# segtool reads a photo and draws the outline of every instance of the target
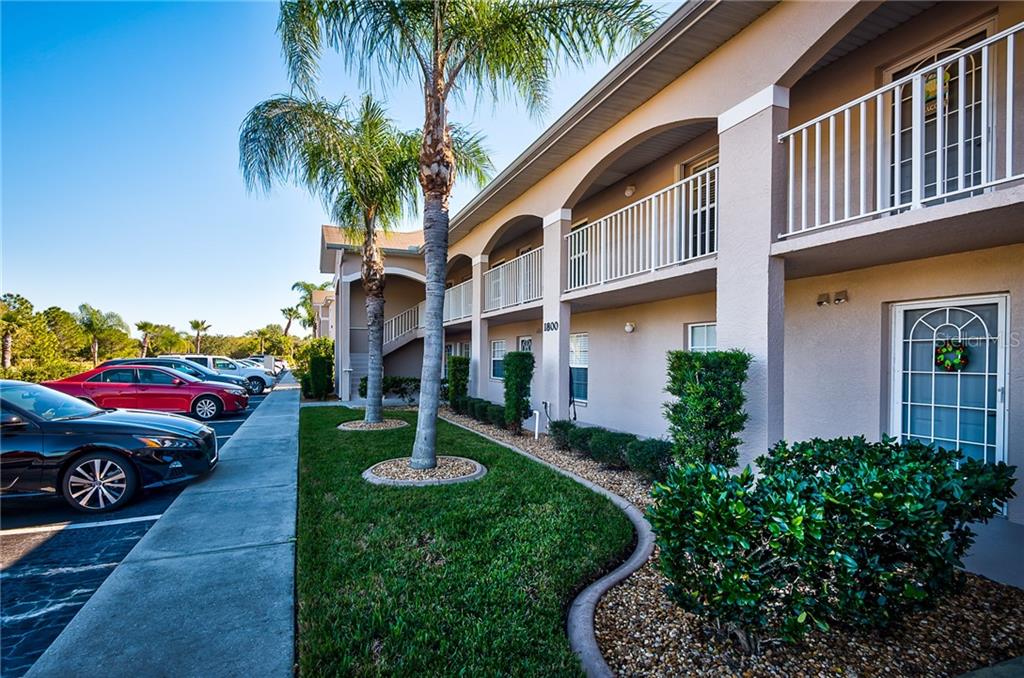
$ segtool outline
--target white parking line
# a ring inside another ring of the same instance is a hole
[[[8,530],[0,530],[0,536],[5,536],[46,532],[55,532],[67,529],[79,529],[127,524],[150,521],[154,521],[160,518],[162,514],[150,515],[104,521],[85,523],[78,523],[64,522],[31,527],[7,529]]]

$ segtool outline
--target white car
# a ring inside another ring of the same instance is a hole
[[[241,377],[246,380],[249,392],[254,395],[260,394],[274,385],[276,376],[271,372],[261,367],[249,366],[225,356],[215,356],[188,354],[184,355],[166,356],[181,358],[192,361],[216,371],[222,374]]]

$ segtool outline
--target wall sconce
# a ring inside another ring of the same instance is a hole
[[[624,328],[625,333],[630,334],[634,332],[636,328],[636,324],[632,322],[626,322]]]
[[[635,184],[629,184],[626,188],[624,193],[625,197],[631,197],[635,194],[636,190]]]
[[[834,297],[833,304],[837,305],[845,303],[848,301],[848,294],[846,290],[835,292]]]
[[[818,307],[827,307],[830,303],[830,297],[829,293],[819,294],[816,302]]]

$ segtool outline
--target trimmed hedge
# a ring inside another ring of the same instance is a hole
[[[673,445],[668,441],[657,439],[645,439],[632,441],[627,447],[625,455],[626,462],[630,468],[653,481],[660,482],[664,480],[672,461]]]
[[[703,352],[669,351],[668,356],[668,383],[666,390],[679,399],[665,405],[665,414],[668,421],[676,458],[681,464],[702,462],[728,467],[736,466],[738,459],[739,435],[748,417],[743,410],[745,399],[743,387],[752,358],[750,354],[737,350]]]
[[[309,371],[308,373],[309,393],[308,397],[321,400],[325,399],[332,390],[333,376],[333,357],[329,357],[321,355],[312,355],[309,359]]]
[[[625,457],[628,446],[638,440],[636,436],[632,434],[599,429],[591,435],[589,443],[590,456],[596,461],[612,468],[625,468],[626,464]]]
[[[553,420],[548,423],[548,432],[557,450],[568,451],[570,448],[570,433],[577,428],[575,422],[568,420]]]
[[[506,409],[501,405],[488,403],[486,409],[486,421],[491,424],[500,428],[505,428],[507,424],[506,415]]]
[[[447,395],[449,403],[452,404],[460,398],[466,398],[468,391],[468,386],[470,363],[469,357],[452,355],[447,357]]]
[[[597,427],[582,427],[578,426],[569,432],[569,441],[570,449],[574,452],[590,456],[591,452],[591,439],[595,433],[604,429]]]
[[[530,396],[530,387],[534,372],[535,360],[534,356],[531,352],[515,351],[504,354],[504,419],[508,428],[514,435],[520,435],[522,431],[522,421],[531,415]]]
[[[478,421],[485,423],[488,422],[487,408],[492,404],[487,401],[482,399],[474,399],[471,404],[471,416]]]
[[[927,604],[954,586],[963,555],[974,540],[969,523],[988,520],[998,512],[998,503],[1013,497],[1013,467],[963,459],[961,453],[887,439],[875,444],[861,437],[778,445],[757,460],[762,473],[756,480],[749,467],[734,476],[722,465],[695,463],[670,467],[666,482],[654,487],[655,505],[647,512],[661,549],[660,568],[673,583],[668,592],[683,608],[707,617],[736,634],[744,648],[755,653],[765,640],[797,641],[812,628],[827,630],[834,624],[882,627]]]
[[[388,376],[387,375],[383,377],[382,388],[382,392],[384,396],[392,396],[401,398],[409,402],[419,390],[420,384],[420,379],[416,377]],[[358,392],[361,397],[365,398],[367,393],[367,377],[362,377],[359,383]]]

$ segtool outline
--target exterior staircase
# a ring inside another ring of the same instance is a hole
[[[414,340],[423,337],[424,330],[421,319],[425,302],[421,302],[416,306],[412,307],[385,321],[383,331],[383,355],[387,355]]]

